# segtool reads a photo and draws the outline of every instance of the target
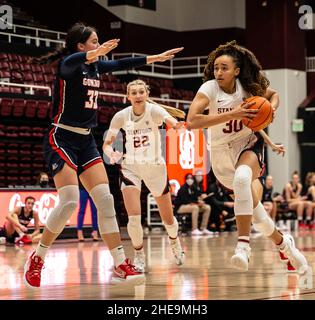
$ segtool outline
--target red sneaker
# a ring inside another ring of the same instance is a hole
[[[22,236],[15,241],[15,244],[28,244],[32,243],[32,240],[26,235],[24,235]]]
[[[309,229],[311,230],[315,229],[315,223],[314,222],[309,225]]]
[[[24,280],[25,284],[29,287],[40,287],[41,275],[41,271],[44,265],[44,262],[41,257],[37,256],[35,256],[35,252],[33,252],[31,256],[28,259],[24,267]]]
[[[281,262],[283,262],[288,263],[286,262],[290,263],[289,260],[285,255],[285,254],[280,251],[279,250],[279,254]]]
[[[296,272],[296,268],[294,268],[289,260],[288,259],[287,266],[287,272],[290,273]]]
[[[296,270],[292,265],[288,258],[283,252],[279,251],[279,254],[281,262],[287,263],[286,264],[287,272],[289,273],[296,272]]]
[[[144,282],[145,278],[144,274],[137,272],[134,265],[132,265],[130,259],[126,259],[123,263],[116,268],[115,266],[113,273],[112,282],[114,284],[125,282],[123,283],[125,283],[137,285],[141,284]]]
[[[299,223],[299,229],[307,229],[308,228],[307,224],[306,224],[302,222],[303,223]]]

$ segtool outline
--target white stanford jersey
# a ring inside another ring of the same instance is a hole
[[[166,163],[162,156],[161,143],[161,138],[159,128],[162,125],[166,118],[171,117],[169,113],[159,106],[154,104],[146,103],[145,111],[140,117],[133,114],[132,105],[122,110],[115,114],[111,121],[110,127],[106,139],[107,141],[112,136],[116,136],[119,130],[123,129],[125,133],[125,148],[126,152],[123,163],[128,164],[139,163],[152,163],[150,164]]]
[[[210,116],[211,115],[215,115],[230,111],[231,110],[243,103],[243,98],[249,97],[249,95],[243,88],[239,80],[236,80],[236,91],[232,94],[228,94],[223,91],[219,86],[216,80],[214,79],[206,82],[199,88],[198,93],[202,93],[209,98],[210,102],[208,106]],[[226,123],[222,123],[208,128],[208,143],[211,143],[211,147],[214,147],[247,137],[252,134],[252,130],[246,127],[242,124],[241,120],[231,120]]]

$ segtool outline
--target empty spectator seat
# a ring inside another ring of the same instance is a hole
[[[8,57],[6,53],[0,53],[0,61],[2,61],[7,62],[8,61]]]
[[[9,63],[5,61],[0,61],[0,70],[9,71],[10,67]]]
[[[0,73],[0,81],[5,81],[9,82],[11,77],[11,73],[8,71],[1,70]]]
[[[2,116],[6,117],[11,115],[12,111],[12,104],[13,100],[10,98],[0,98],[0,116]]]
[[[14,117],[22,117],[24,115],[25,103],[24,99],[15,99],[13,100],[12,109],[12,113]]]
[[[11,89],[10,87],[6,86],[0,86],[0,92],[3,93],[10,93],[11,92],[10,88]]]
[[[34,118],[36,116],[37,108],[37,101],[33,100],[26,100],[25,105],[25,114],[26,118]]]
[[[30,64],[26,63],[21,63],[20,65],[20,69],[23,73],[29,71],[31,71],[31,67]]]
[[[23,83],[23,74],[20,72],[16,71],[12,71],[11,74],[11,82],[16,83]]]
[[[38,101],[37,116],[40,119],[44,119],[48,117],[50,107],[50,103],[47,101]]]

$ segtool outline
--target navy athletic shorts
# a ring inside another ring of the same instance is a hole
[[[67,130],[53,126],[52,125],[44,139],[44,157],[52,176],[56,175],[63,167],[66,162],[71,168],[77,171],[78,175],[79,175],[85,170],[94,165],[103,161],[98,150],[93,136],[91,133],[87,135],[80,134]]]

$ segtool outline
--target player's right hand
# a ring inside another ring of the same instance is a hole
[[[110,164],[113,164],[118,163],[121,158],[122,158],[123,154],[123,153],[118,151],[114,151],[111,153],[110,160]]]
[[[242,118],[254,119],[259,111],[258,109],[248,109],[256,103],[254,102],[250,102],[252,103],[243,103],[232,110],[230,112],[232,119],[244,119]]]

